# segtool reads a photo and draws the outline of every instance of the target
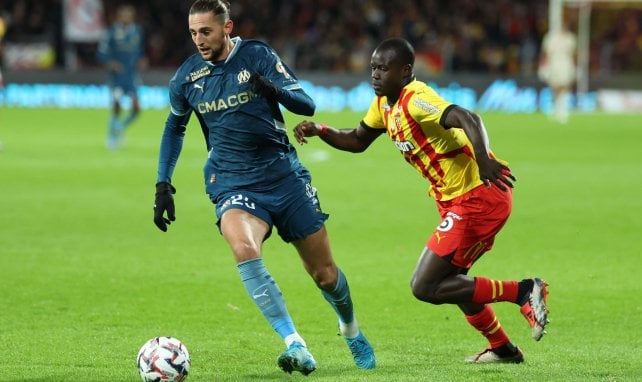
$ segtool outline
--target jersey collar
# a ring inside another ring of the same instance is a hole
[[[230,52],[230,53],[224,61],[210,62],[212,61],[205,61],[208,66],[215,66],[223,64],[227,64],[233,57],[239,49],[242,40],[239,36],[231,38],[231,40],[234,44],[234,46]]]

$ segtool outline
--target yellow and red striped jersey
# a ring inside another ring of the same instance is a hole
[[[391,106],[387,104],[387,97],[376,96],[363,119],[364,124],[373,129],[386,129],[388,134],[407,162],[413,166],[423,177],[430,181],[429,195],[438,200],[449,200],[459,196],[482,184],[475,159],[472,145],[462,128],[445,129],[442,120],[448,109],[455,105],[440,97],[433,89],[423,82],[414,80],[403,88],[397,102]]]

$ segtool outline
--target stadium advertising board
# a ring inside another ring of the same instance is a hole
[[[543,112],[548,113],[552,107],[552,94],[550,88],[539,89],[527,86],[520,86],[513,80],[503,80],[497,79],[481,92],[454,82],[442,87],[434,83],[428,83],[433,87],[446,99],[467,108],[484,112],[528,113]],[[111,101],[109,90],[105,85],[65,84],[23,84],[9,83],[0,93],[0,106],[32,108],[43,107],[66,108],[108,108]],[[307,81],[301,81],[302,86],[315,101],[317,105],[317,111],[331,111],[350,110],[362,112],[366,111],[374,95],[369,83],[363,82],[349,89],[344,89],[338,86],[320,86]],[[575,110],[581,112],[605,111],[610,112],[640,112],[642,101],[642,91],[599,90],[582,95],[572,97],[571,101]],[[140,91],[141,107],[148,109],[167,109],[169,104],[167,87],[161,86],[141,86]]]

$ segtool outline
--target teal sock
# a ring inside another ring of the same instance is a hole
[[[119,132],[119,128],[120,122],[118,117],[112,112],[110,115],[108,129],[108,138],[111,140],[115,140],[118,138]]]
[[[267,270],[261,258],[240,262],[237,266],[243,283],[250,297],[273,328],[283,339],[296,332],[293,322],[287,310],[283,296],[275,281]]]
[[[351,299],[349,287],[345,276],[340,269],[338,269],[337,282],[335,288],[331,291],[321,290],[324,297],[331,305],[334,309],[342,323],[348,324],[354,321],[354,317],[353,304]]]
[[[124,120],[122,123],[122,125],[121,129],[124,130],[130,124],[135,120],[138,115],[138,112],[134,112],[132,111]]]

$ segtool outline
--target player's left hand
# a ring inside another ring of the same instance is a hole
[[[250,85],[253,92],[260,95],[265,99],[273,101],[277,100],[279,93],[279,89],[268,79],[258,73],[254,73],[250,76],[249,81]]]
[[[516,181],[516,178],[512,174],[509,167],[492,158],[488,157],[487,159],[478,158],[477,163],[478,163],[480,179],[487,187],[491,187],[491,183],[495,185],[503,191],[507,191],[506,185],[511,188],[515,187],[511,181]]]

